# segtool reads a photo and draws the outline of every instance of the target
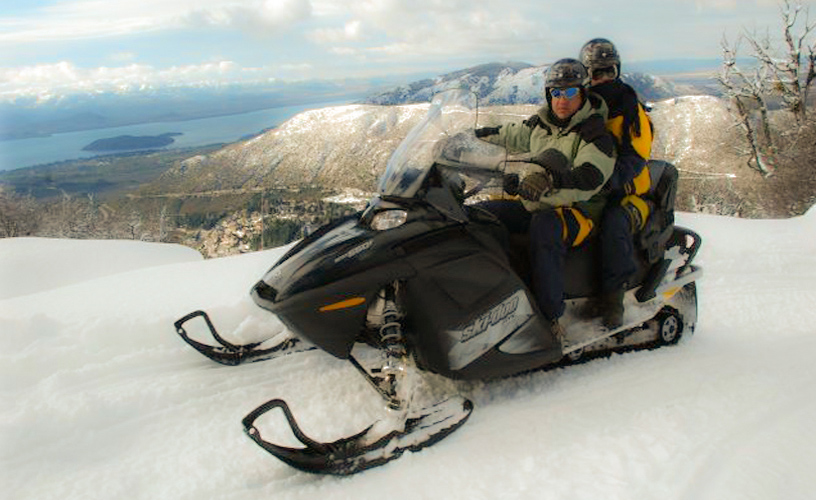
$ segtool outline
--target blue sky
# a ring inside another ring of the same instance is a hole
[[[719,58],[723,33],[734,39],[740,30],[770,27],[772,35],[779,32],[779,7],[776,0],[635,0],[631,1],[473,0],[4,0],[0,6],[0,98],[26,94],[178,84],[365,77],[426,71],[440,73],[486,62],[515,60],[544,65],[561,57],[574,56],[587,39],[599,36],[613,39],[626,62],[682,58]],[[816,0],[802,0],[805,7],[812,7]]]

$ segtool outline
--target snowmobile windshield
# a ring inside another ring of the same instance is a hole
[[[505,149],[477,139],[473,131],[477,123],[476,97],[470,92],[457,89],[440,92],[434,97],[424,118],[409,133],[389,159],[386,170],[379,183],[379,192],[384,195],[406,198],[414,197],[432,166],[436,165],[443,169],[471,177],[484,178],[495,177],[506,157]]]

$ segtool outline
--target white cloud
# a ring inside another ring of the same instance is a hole
[[[282,31],[287,31],[308,20],[312,15],[312,8],[309,0],[259,0],[240,4],[226,3],[222,5],[206,6],[192,10],[184,16],[184,24],[191,27],[211,26],[248,32],[257,35],[274,35]]]
[[[184,65],[161,69],[142,64],[132,64],[116,67],[80,68],[69,62],[64,61],[54,64],[43,64],[19,68],[0,68],[0,99],[14,99],[20,97],[43,99],[79,92],[112,92],[171,86],[211,86],[226,83],[255,83],[274,80],[275,69],[266,67],[242,67],[231,61],[219,61],[196,65]]]
[[[0,41],[20,43],[115,36],[166,28],[174,24],[174,19],[183,12],[185,3],[193,4],[190,0],[182,0],[178,2],[163,2],[159,0],[125,0],[114,2],[103,2],[91,0],[72,0],[41,8],[35,15],[24,18],[5,19],[3,23],[10,23],[13,27],[0,34]]]
[[[519,47],[529,51],[530,44],[541,38],[540,29],[546,25],[545,18],[527,17],[524,12],[530,9],[537,12],[541,9],[536,3],[518,2],[507,4],[486,0],[451,0],[443,3],[435,0],[416,0],[410,3],[393,0],[363,0],[350,6],[351,11],[367,35],[380,34],[383,41],[368,48],[371,53],[399,54],[414,57],[426,55],[449,55],[467,53],[519,53]]]
[[[683,3],[694,4],[697,12],[702,13],[709,11],[737,12],[740,10],[751,9],[756,6],[763,7],[776,7],[782,3],[781,0],[753,0],[749,2],[745,0],[674,0]],[[816,0],[799,0],[803,7],[816,4]],[[791,0],[792,5],[796,4],[797,0]]]
[[[232,0],[130,0],[103,1],[94,0],[69,0],[41,8],[35,16],[0,19],[0,42],[11,42],[15,43],[110,37],[162,30],[196,27],[215,27],[250,31],[254,33],[285,29],[310,18],[312,13],[310,0],[251,0],[239,2]]]
[[[108,50],[59,57],[89,65],[110,65],[114,68],[81,69],[65,63],[38,66],[37,61],[54,61],[46,43],[35,44],[30,52],[43,54],[42,58],[18,63],[20,58],[3,58],[26,67],[0,71],[0,90],[8,92],[14,82],[42,85],[49,79],[55,87],[89,85],[96,80],[105,88],[132,78],[137,82],[205,81],[278,77],[319,78],[393,72],[409,67],[461,67],[474,61],[519,60],[541,65],[563,56],[574,55],[583,42],[598,35],[613,39],[629,61],[668,58],[719,56],[719,41],[726,26],[747,26],[753,20],[775,27],[778,11],[774,0],[627,0],[610,9],[606,0],[585,0],[579,7],[535,0],[500,2],[493,0],[234,0],[49,0],[58,3],[38,9],[33,17],[0,18],[0,50],[11,55],[10,47],[25,47],[24,42],[60,42],[64,40],[150,34],[165,30],[170,34],[161,38],[163,45],[151,47],[150,36],[121,37],[98,44]],[[222,68],[217,64],[187,65],[189,56],[196,61],[240,61],[242,65]],[[235,33],[284,38],[271,43],[248,40]],[[167,39],[184,41],[183,51],[167,47]],[[160,51],[161,61],[174,61],[177,66],[160,68],[155,53]],[[137,38],[138,45],[126,45]]]
[[[309,39],[319,44],[335,44],[359,40],[362,38],[361,21],[357,20],[347,22],[342,28],[326,28],[313,30],[307,35]]]

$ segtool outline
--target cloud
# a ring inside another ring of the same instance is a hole
[[[28,17],[0,17],[0,48],[6,65],[20,64],[23,68],[0,70],[0,91],[10,93],[11,82],[30,83],[35,92],[43,91],[48,80],[57,88],[90,86],[96,80],[103,89],[126,84],[129,77],[138,85],[157,85],[163,82],[245,81],[257,78],[326,78],[395,73],[409,68],[454,69],[481,62],[518,60],[540,65],[575,53],[584,41],[600,35],[613,39],[628,61],[656,59],[719,56],[719,41],[726,26],[743,27],[757,20],[775,25],[779,13],[774,0],[630,0],[609,8],[605,0],[585,0],[579,7],[535,0],[504,2],[493,0],[199,0],[46,0],[54,5],[28,9]],[[83,69],[67,62],[38,66],[39,60],[54,63],[55,59],[81,62]],[[241,66],[189,62],[240,61]],[[92,66],[112,65],[117,67],[84,69]],[[97,44],[96,38],[117,37]],[[47,42],[60,43],[55,51]]]
[[[184,65],[161,69],[146,64],[132,64],[116,67],[81,68],[67,61],[52,64],[41,64],[18,68],[0,68],[0,99],[6,100],[24,97],[45,100],[72,93],[121,92],[173,86],[216,86],[226,83],[258,83],[274,80],[275,69],[266,67],[242,67],[231,61],[219,61],[196,65]]]
[[[451,55],[464,53],[513,54],[523,50],[530,50],[530,43],[540,39],[539,29],[546,25],[545,16],[526,16],[529,9],[535,12],[541,8],[534,3],[516,2],[510,5],[488,0],[451,0],[444,2],[433,0],[415,0],[411,2],[401,2],[394,0],[361,0],[350,5],[349,10],[363,32],[372,40],[380,40],[362,49],[372,54],[400,55],[408,57]]]
[[[334,44],[355,41],[362,39],[362,22],[358,20],[348,21],[342,28],[324,28],[311,31],[307,36],[312,41],[319,44]]]
[[[0,41],[19,43],[109,37],[168,28],[181,13],[185,3],[193,4],[190,0],[180,0],[180,3],[155,0],[104,2],[89,0],[72,0],[40,8],[28,17],[6,18],[0,22],[11,26],[0,34]]]
[[[0,41],[17,43],[112,37],[165,30],[175,30],[187,28],[218,28],[269,34],[295,26],[311,17],[312,9],[310,0],[251,0],[240,2],[232,0],[119,0],[108,2],[93,0],[68,0],[57,4],[41,8],[28,17],[0,18]]]
[[[250,33],[254,35],[277,35],[281,32],[286,32],[309,20],[312,15],[312,7],[309,0],[264,0],[243,3],[238,5],[229,3],[193,9],[184,16],[183,24],[187,27],[215,27],[225,29],[232,29]]]
[[[747,8],[752,9],[756,7],[776,7],[781,4],[781,0],[754,0],[749,2],[745,0],[675,0],[681,3],[694,4],[695,8],[698,13],[703,13],[707,11],[734,12],[734,13]],[[814,0],[799,0],[804,7],[816,3]],[[795,4],[797,0],[791,0],[791,4]]]

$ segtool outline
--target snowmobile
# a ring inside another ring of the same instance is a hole
[[[518,255],[528,242],[509,240],[499,220],[471,200],[500,185],[508,166],[529,160],[475,138],[478,112],[469,93],[451,91],[437,94],[423,120],[414,127],[389,160],[376,195],[360,213],[331,222],[294,245],[249,291],[255,304],[277,316],[288,330],[261,343],[235,344],[220,336],[205,311],[195,311],[174,323],[179,336],[209,359],[228,365],[262,361],[316,348],[351,363],[383,398],[391,415],[357,434],[332,442],[319,442],[304,433],[286,402],[277,398],[258,407],[242,420],[246,434],[265,450],[295,468],[314,473],[353,474],[438,442],[465,423],[473,408],[472,402],[458,393],[434,399],[421,391],[423,374],[432,373],[452,379],[494,379],[578,361],[585,356],[614,349],[671,344],[694,329],[697,318],[696,282],[703,270],[691,263],[702,241],[695,232],[674,225],[674,202],[678,173],[669,162],[649,162],[654,187],[649,196],[653,208],[645,227],[637,237],[638,271],[625,295],[624,325],[611,331],[603,327],[600,319],[583,313],[599,291],[598,245],[591,240],[568,254],[566,265],[565,339],[557,338],[539,310]],[[255,421],[272,410],[280,410],[300,447],[283,446],[264,438]],[[214,341],[197,340],[185,330],[185,322],[201,317]]]

